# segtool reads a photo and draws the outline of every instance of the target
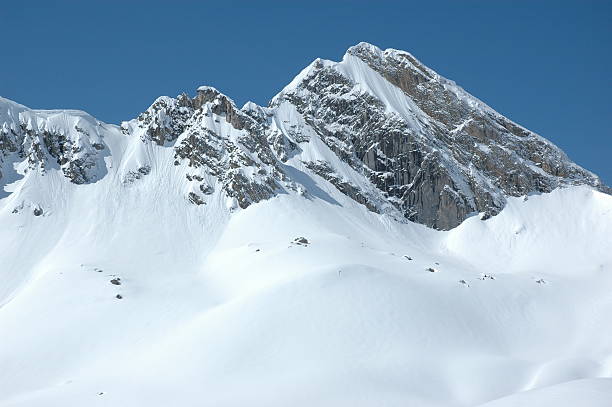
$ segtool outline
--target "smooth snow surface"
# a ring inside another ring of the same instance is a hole
[[[107,175],[93,184],[73,185],[55,169],[43,176],[32,171],[4,188],[13,192],[0,201],[0,406],[407,406],[447,406],[574,405],[586,397],[596,405],[611,405],[610,379],[595,379],[612,376],[612,197],[584,187],[557,190],[549,194],[509,199],[507,207],[497,216],[484,222],[475,215],[450,232],[438,232],[417,224],[403,224],[368,211],[322,179],[302,174],[309,194],[287,193],[237,211],[227,212],[223,195],[213,195],[206,205],[196,207],[184,198],[185,178],[180,167],[172,166],[172,150],[132,140],[117,130],[105,140],[111,151]],[[150,164],[152,173],[127,185],[120,181],[129,168]],[[299,172],[298,160],[288,161],[287,171]],[[35,206],[44,209],[41,217],[31,214]],[[294,243],[296,237],[306,237],[308,245]],[[109,282],[119,277],[120,286]]]

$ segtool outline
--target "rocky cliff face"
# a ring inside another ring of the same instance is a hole
[[[341,63],[317,60],[272,102],[273,107],[288,103],[293,105],[326,144],[354,168],[368,178],[408,219],[440,229],[449,229],[457,225],[473,212],[484,212],[486,216],[495,215],[503,208],[506,196],[519,196],[533,192],[548,192],[560,186],[574,184],[586,184],[605,189],[597,177],[570,161],[565,154],[551,143],[505,118],[448,80],[441,77],[405,52],[394,50],[383,51],[369,44],[362,43],[349,49]]]
[[[160,97],[136,119],[121,124],[120,128],[101,123],[81,111],[35,111],[2,98],[0,105],[0,180],[8,181],[7,172],[18,172],[60,170],[70,182],[77,184],[91,183],[103,178],[109,169],[104,158],[110,154],[105,138],[122,137],[171,152],[173,165],[183,171],[189,186],[184,194],[191,203],[202,206],[216,190],[235,203],[229,206],[244,208],[281,192],[307,194],[303,178],[296,170],[329,183],[339,191],[372,211],[410,220],[439,229],[451,229],[476,211],[487,217],[497,214],[503,207],[507,196],[519,196],[535,192],[547,192],[566,185],[585,184],[610,192],[596,176],[571,162],[564,153],[548,141],[510,121],[448,80],[435,73],[405,51],[381,50],[369,44],[362,43],[349,49],[341,62],[315,60],[264,108],[249,102],[240,110],[229,97],[210,87],[200,87],[193,98],[184,93],[176,98]],[[132,182],[150,173],[152,163],[140,163],[123,178]]]
[[[203,86],[199,88],[194,99],[182,94],[175,99],[165,97],[159,98],[150,108],[135,120],[122,123],[122,131],[128,135],[139,135],[143,142],[152,142],[160,146],[168,146],[174,149],[174,165],[186,167],[186,177],[189,182],[198,184],[196,188],[189,193],[189,201],[199,205],[206,203],[204,196],[212,193],[214,189],[213,183],[219,186],[228,197],[235,199],[237,206],[245,209],[252,203],[267,199],[284,188],[287,178],[280,167],[280,162],[267,140],[263,126],[251,117],[237,108],[232,100],[212,87]],[[208,184],[204,178],[208,178],[214,182]]]

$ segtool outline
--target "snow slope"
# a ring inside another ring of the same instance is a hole
[[[586,187],[567,188],[542,195],[510,199],[506,210],[484,222],[474,216],[450,232],[440,232],[415,224],[398,223],[388,216],[370,212],[319,177],[303,175],[309,194],[285,193],[228,215],[222,195],[216,195],[205,206],[195,206],[183,199],[184,177],[180,169],[164,162],[172,159],[167,148],[134,142],[119,133],[106,139],[112,157],[124,157],[109,164],[109,174],[95,184],[73,185],[55,169],[42,176],[32,171],[9,187],[16,192],[0,201],[2,292],[0,314],[0,406],[101,405],[192,406],[377,405],[471,406],[535,388],[534,405],[543,405],[568,391],[577,399],[602,387],[573,386],[574,381],[612,375],[612,332],[607,317],[612,311],[611,197]],[[120,176],[134,155],[151,164],[151,173],[126,187]],[[11,212],[17,201],[41,205],[46,213],[36,217],[29,211]],[[297,162],[288,161],[286,171],[301,171]],[[300,235],[309,239],[306,247],[292,242]],[[612,401],[610,392],[600,392],[597,400]],[[558,392],[544,390],[561,382]],[[122,285],[109,283],[118,276]]]
[[[612,396],[612,380],[609,378],[599,378],[597,379],[585,379],[566,382],[505,397],[482,405],[482,407],[503,407],[526,406],[576,406],[587,405],[591,407],[606,407],[610,405],[610,400]]]

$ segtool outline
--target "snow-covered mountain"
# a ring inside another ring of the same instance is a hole
[[[393,214],[442,230],[453,228],[475,212],[490,217],[503,208],[507,197],[550,191],[560,186],[588,185],[610,192],[596,176],[571,162],[563,152],[546,140],[510,121],[448,80],[435,73],[406,52],[394,50],[383,51],[366,42],[349,49],[340,63],[318,59],[305,69],[264,108],[249,102],[239,110],[231,99],[211,87],[199,87],[196,96],[160,97],[136,119],[121,124],[121,132],[131,145],[135,139],[143,143],[132,148],[134,156],[113,155],[109,160],[126,162],[133,158],[137,177],[151,168],[137,153],[150,143],[174,149],[174,165],[188,168],[193,174],[188,194],[193,202],[203,204],[216,185],[241,208],[290,190],[302,189],[303,185],[282,168],[290,158],[301,170],[325,179],[342,192],[375,212]],[[34,111],[3,99],[0,114],[1,131],[0,148],[4,171],[14,180],[14,166],[43,173],[57,167],[75,184],[95,183],[108,172],[103,158],[108,156],[108,145],[117,138],[117,127],[104,124],[81,112],[69,111]]]
[[[349,49],[340,63],[316,59],[264,107],[249,102],[239,109],[231,99],[208,85],[198,88],[195,96],[161,97],[135,119],[111,126],[77,110],[34,110],[0,97],[0,304],[0,406],[99,405],[159,406],[318,405],[391,405],[472,406],[491,401],[493,405],[541,405],[552,400],[588,400],[608,406],[612,397],[612,332],[606,318],[612,310],[612,197],[597,176],[573,163],[553,144],[507,119],[407,53],[361,43]]]

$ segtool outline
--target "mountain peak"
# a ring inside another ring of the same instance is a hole
[[[374,59],[392,58],[410,64],[419,69],[425,72],[432,77],[439,76],[439,75],[419,61],[419,60],[410,53],[406,51],[392,48],[382,49],[372,44],[365,42],[361,42],[356,45],[349,47],[345,54],[354,56],[364,59],[366,61]]]
[[[409,219],[441,229],[449,229],[459,224],[472,213],[484,212],[486,217],[496,214],[504,207],[507,196],[520,196],[534,191],[547,192],[560,186],[585,183],[607,191],[596,176],[573,163],[553,144],[504,117],[451,81],[440,76],[407,52],[390,49],[383,51],[370,43],[359,43],[348,50],[341,62],[315,61],[299,74],[270,104],[281,111],[283,104],[291,105],[334,152],[367,178]]]
[[[265,108],[248,103],[240,110],[231,99],[212,86],[198,86],[195,96],[160,97],[136,119],[121,123],[121,131],[131,143],[139,139],[144,145],[129,150],[140,150],[151,144],[173,150],[173,165],[183,169],[191,179],[201,179],[199,189],[187,191],[193,202],[206,203],[206,195],[201,191],[220,190],[242,208],[284,192],[308,195],[309,177],[325,181],[352,200],[372,211],[410,220],[439,229],[451,229],[477,212],[488,218],[502,210],[508,197],[549,191],[562,186],[584,184],[609,192],[597,177],[569,160],[563,152],[551,143],[501,115],[451,81],[440,76],[407,52],[391,49],[383,50],[369,43],[363,42],[349,48],[340,63],[317,58],[298,74]],[[109,152],[106,146],[126,142],[116,139],[115,128],[103,128],[97,121],[78,112],[60,111],[30,111],[21,105],[6,104],[8,111],[1,113],[0,156],[5,173],[26,157],[30,169],[52,170],[56,166],[74,183],[94,183],[110,170],[103,159]],[[137,168],[151,167],[139,158]]]
[[[357,53],[366,51],[369,52],[378,53],[382,53],[382,49],[370,43],[366,42],[360,42],[355,45],[352,46],[347,49],[346,53],[349,54]]]

